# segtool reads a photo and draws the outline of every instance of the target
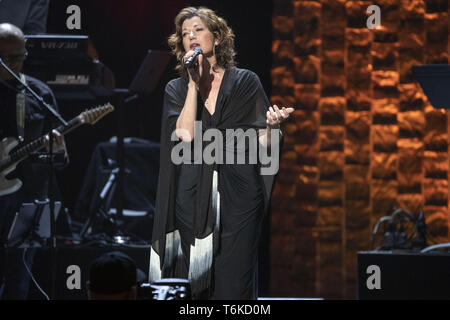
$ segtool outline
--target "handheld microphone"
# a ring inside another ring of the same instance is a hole
[[[201,48],[195,48],[194,51],[195,53],[184,62],[184,66],[187,68],[191,67],[196,60],[198,56],[199,55],[203,53]]]

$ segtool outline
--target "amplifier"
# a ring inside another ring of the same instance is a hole
[[[26,48],[28,52],[28,56],[24,63],[24,71],[27,75],[32,76],[46,83],[52,90],[58,100],[90,100],[100,97],[110,97],[114,88],[114,76],[111,70],[102,63],[96,57],[95,49],[90,41],[89,37],[85,35],[26,35]]]
[[[44,35],[26,35],[26,48],[29,54],[32,59],[41,59],[50,60],[54,59],[58,60],[63,59],[82,60],[86,60],[89,58],[87,54],[89,37],[85,35],[54,35],[46,34]]]

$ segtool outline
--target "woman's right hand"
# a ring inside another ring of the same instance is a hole
[[[195,83],[197,87],[198,86],[200,78],[201,78],[203,70],[202,69],[202,65],[203,55],[200,54],[197,58],[197,60],[188,68],[187,69],[189,76],[189,82],[191,83]],[[190,57],[194,55],[194,50],[191,50],[187,52],[183,58],[183,63]]]

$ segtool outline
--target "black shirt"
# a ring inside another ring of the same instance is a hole
[[[44,164],[40,163],[36,163],[29,159],[27,159],[18,164],[17,168],[7,176],[8,179],[15,178],[19,178],[23,183],[22,188],[17,191],[24,194],[31,199],[45,197],[48,178],[48,167]],[[57,121],[45,110],[34,97],[27,93],[25,101],[25,117],[24,140],[18,147],[42,136],[58,125]],[[5,83],[0,81],[0,139],[7,137],[18,137],[16,113],[16,98],[18,91],[15,81],[9,81]],[[43,97],[46,102],[58,110],[55,98],[51,90],[46,84],[39,80],[32,77],[26,76],[26,82],[37,94]]]

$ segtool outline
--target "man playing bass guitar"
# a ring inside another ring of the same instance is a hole
[[[33,96],[29,95],[5,69],[0,65],[0,140],[9,137],[13,137],[19,140],[19,147],[47,133],[58,124],[39,103]],[[23,185],[16,191],[0,197],[0,244],[4,246],[14,215],[20,208],[22,204],[36,200],[45,200],[48,196],[49,169],[48,164],[40,163],[31,157],[18,164],[16,169],[8,174],[8,179],[19,178]],[[49,104],[57,111],[57,106],[53,93],[47,85],[36,79],[21,73],[24,61],[27,55],[24,36],[21,30],[13,25],[5,23],[0,25],[0,57],[7,66]],[[0,258],[0,298],[5,299],[27,299],[29,284],[29,278],[22,260],[22,253],[19,249],[15,254],[8,255],[8,265],[6,269],[4,263],[5,256],[3,252]],[[53,130],[54,141],[53,150],[56,159],[60,158],[61,162],[55,162],[55,167],[63,167],[67,162],[67,154],[63,136],[57,131]],[[33,261],[34,250],[27,250],[25,258],[29,267]]]

